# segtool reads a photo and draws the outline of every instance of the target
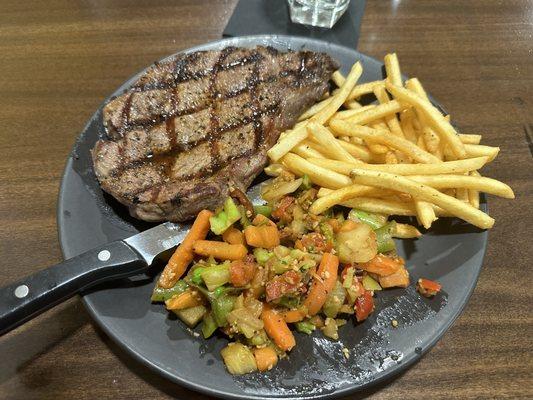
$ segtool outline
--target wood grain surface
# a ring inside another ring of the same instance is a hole
[[[485,169],[486,174],[511,184],[518,197],[513,201],[490,197],[489,207],[497,222],[490,233],[489,248],[479,282],[466,310],[441,341],[416,365],[392,381],[351,398],[397,399],[456,398],[533,398],[532,248],[529,235],[533,234],[533,164],[531,138],[533,127],[533,2],[516,0],[382,1],[368,1],[358,50],[380,59],[388,51],[397,51],[405,74],[419,77],[429,91],[447,108],[464,132],[484,134],[484,143],[501,146],[500,157]],[[0,252],[2,259],[0,285],[61,260],[56,227],[56,202],[63,165],[78,133],[102,100],[127,78],[154,61],[178,50],[219,38],[237,0],[194,0],[172,1],[148,0],[0,0]],[[78,298],[72,299],[0,339],[0,399],[201,399],[205,398],[162,379],[126,355],[93,324]]]

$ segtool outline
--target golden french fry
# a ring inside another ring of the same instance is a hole
[[[340,88],[344,84],[346,79],[339,70],[337,70],[332,74],[331,78],[336,85]]]
[[[373,153],[377,155],[381,155],[385,156],[386,154],[389,150],[386,146],[383,145],[378,143],[374,143],[370,142],[369,144],[368,142],[366,143],[369,150]]]
[[[429,152],[435,155],[439,150],[440,143],[440,139],[438,135],[429,127],[427,127],[427,126],[423,128],[422,133],[425,145],[425,146]]]
[[[385,160],[386,164],[398,164],[398,159],[394,151],[388,151],[385,155]]]
[[[405,139],[384,133],[383,131],[363,126],[352,124],[342,120],[332,120],[329,127],[338,134],[343,135],[360,137],[368,143],[379,143],[398,150],[417,161],[423,163],[439,163],[442,161],[431,154],[421,149],[409,141]]]
[[[368,94],[372,93],[375,87],[378,86],[382,86],[384,85],[384,81],[380,80],[381,81],[376,81],[368,82],[357,85],[354,87],[349,95],[347,100],[351,101],[352,100],[357,99],[362,96]]]
[[[413,122],[415,118],[414,111],[411,109],[405,109],[400,115],[400,124],[403,132],[406,139],[413,143],[417,143],[417,137],[416,132],[413,125]]]
[[[428,230],[431,226],[432,222],[436,220],[437,218],[432,204],[425,201],[415,200],[414,203],[417,214],[417,218],[422,226]]]
[[[308,119],[316,114],[320,111],[324,109],[331,101],[333,97],[329,97],[327,98],[317,103],[316,103],[307,110],[299,117],[298,121],[303,121]]]
[[[309,119],[312,121],[323,125],[333,116],[346,100],[362,73],[362,67],[359,61],[352,66],[351,70],[342,86],[332,97],[330,102],[321,110]]]
[[[405,87],[413,92],[417,94],[424,99],[428,101],[429,101],[429,98],[427,94],[420,81],[415,77],[415,78],[408,79],[405,83]]]
[[[396,238],[406,239],[411,238],[417,238],[421,236],[421,232],[415,227],[408,224],[399,223],[395,223],[393,231],[392,236]]]
[[[351,180],[348,177],[315,165],[307,161],[303,158],[297,155],[288,152],[281,160],[285,167],[297,175],[300,176],[307,174],[313,183],[319,186],[334,189],[338,189],[352,184]]]
[[[399,137],[404,138],[404,135],[399,122],[395,114],[391,114],[384,117],[385,122],[389,129],[390,129],[391,133]],[[374,89],[374,93],[380,104],[384,104],[390,102],[390,99],[386,92],[384,86],[378,86]]]
[[[365,162],[371,161],[373,157],[371,152],[364,146],[356,144],[343,141],[339,141],[339,144],[349,153],[353,156]]]
[[[493,147],[484,145],[468,144],[464,144],[468,157],[474,157],[487,156],[489,157],[489,161],[493,161],[499,153],[500,149],[499,147]]]
[[[362,112],[376,108],[376,105],[372,104],[368,104],[370,105],[362,106],[358,108],[340,111],[334,114],[334,119],[347,119],[353,117],[358,114]]]
[[[393,189],[410,194],[415,199],[429,202],[438,206],[460,218],[480,228],[485,229],[492,227],[494,223],[494,219],[479,210],[452,197],[445,195],[433,188],[425,185],[403,176],[361,169],[354,169],[350,174],[354,183],[358,183],[364,185],[381,187],[388,189]]]
[[[305,125],[297,128],[289,132],[278,141],[267,153],[270,159],[274,162],[278,161],[294,147],[301,142],[307,138],[308,132]]]
[[[427,150],[425,143],[424,138],[421,134],[417,139],[417,145],[422,151],[427,152],[430,154]]]
[[[388,215],[409,216],[416,216],[417,214],[413,202],[409,203],[395,200],[375,198],[373,197],[358,197],[345,201],[340,205],[350,208],[356,208],[368,212]],[[438,217],[449,217],[454,215],[436,206],[433,206]]]
[[[306,159],[309,158],[319,158],[326,159],[326,157],[319,151],[314,148],[313,148],[304,141],[296,146],[290,151]]]
[[[325,196],[317,199],[311,206],[309,210],[312,213],[316,215],[320,214],[330,208],[352,198],[360,196],[364,196],[374,191],[374,188],[368,186],[360,185],[352,185],[336,190],[332,191]]]
[[[468,204],[470,204],[468,194],[468,190],[463,188],[457,188],[456,191],[456,198]]]
[[[373,121],[381,119],[386,116],[397,113],[403,110],[409,106],[400,104],[397,100],[391,100],[390,102],[383,104],[378,105],[372,108],[367,109],[358,112],[351,116],[347,118],[340,118],[336,116],[331,120],[344,119],[352,123],[357,124],[363,125]],[[359,110],[349,110],[344,113],[355,111]],[[347,114],[341,114],[342,117]]]
[[[476,134],[460,134],[462,133],[458,134],[460,140],[465,144],[479,144],[482,138],[482,135]]]
[[[398,60],[396,53],[395,53],[385,55],[384,60],[385,68],[387,77],[387,81],[394,85],[403,86],[402,81],[400,68]]]
[[[483,177],[460,175],[442,174],[444,175],[412,175],[408,177],[411,180],[436,189],[445,189],[449,188],[462,189],[470,189],[484,192],[506,198],[512,199],[515,197],[512,189],[504,183],[494,179]],[[466,195],[462,194],[462,198],[466,200]]]
[[[479,209],[480,202],[479,195],[479,191],[470,189],[469,188],[468,193],[469,201],[472,206]],[[481,175],[477,172],[479,171],[471,171],[469,176],[477,177],[481,177]]]
[[[449,174],[458,174],[477,170],[483,167],[488,162],[488,157],[478,157],[476,158],[444,162],[433,164],[398,164],[394,165],[382,164],[369,164],[358,161],[354,163],[343,162],[335,160],[316,158],[309,158],[308,161],[314,164],[337,172],[348,176],[350,172],[353,168],[358,168],[376,171],[380,171],[400,175],[426,175]]]
[[[368,197],[387,198],[391,198],[401,193],[392,190],[388,190],[380,188],[373,187],[369,187],[369,189],[364,197]],[[335,191],[332,189],[324,188],[320,188],[317,194],[317,198],[321,198],[327,196]],[[406,199],[395,199],[396,202],[398,200],[403,201]],[[411,201],[410,197],[407,201]],[[363,185],[358,185],[361,186]]]
[[[465,146],[460,140],[454,128],[432,104],[415,93],[403,88],[390,84],[387,81],[386,86],[387,90],[392,93],[395,98],[401,102],[404,102],[413,106],[422,114],[424,118],[439,135],[441,139],[448,143],[455,156],[459,159],[463,159],[467,157]]]
[[[345,102],[344,107],[348,109],[359,109],[363,107],[358,101],[352,100],[353,101]]]
[[[313,122],[308,123],[308,129],[314,139],[322,145],[326,149],[328,154],[331,154],[333,158],[342,161],[355,161],[355,158],[347,151],[342,147],[339,142],[328,129],[323,126]]]

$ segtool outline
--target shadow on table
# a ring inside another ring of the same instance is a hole
[[[184,399],[200,400],[215,399],[213,397],[197,393],[164,378],[146,366],[134,359],[123,350],[106,335],[95,323],[91,322],[99,336],[106,344],[107,346],[122,363],[133,373],[140,379],[144,380],[162,392],[177,399]],[[340,398],[347,400],[355,400],[364,399],[392,384],[394,380],[404,375],[404,371],[376,386],[353,394],[347,397]]]

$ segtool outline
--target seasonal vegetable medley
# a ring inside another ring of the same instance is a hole
[[[152,301],[161,302],[191,328],[200,323],[203,336],[208,339],[218,330],[233,341],[221,351],[227,370],[234,375],[269,370],[297,344],[292,330],[307,334],[317,330],[333,340],[338,339],[338,329],[352,317],[355,322],[364,321],[374,310],[374,295],[380,290],[393,287],[407,287],[410,283],[404,260],[396,255],[393,237],[416,236],[415,228],[388,220],[385,216],[367,213],[356,209],[334,208],[320,215],[307,212],[318,194],[306,176],[297,179],[291,173],[283,173],[263,187],[262,196],[267,204],[255,207],[242,195],[227,199],[223,207],[215,213],[205,210],[199,213],[190,231],[165,268],[152,295]],[[441,289],[438,283],[421,279],[418,284],[420,293],[431,297]]]

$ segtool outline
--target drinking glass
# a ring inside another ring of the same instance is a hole
[[[344,13],[348,7],[350,0],[288,0],[291,20],[294,23],[309,25],[326,28],[332,28],[334,25]]]

